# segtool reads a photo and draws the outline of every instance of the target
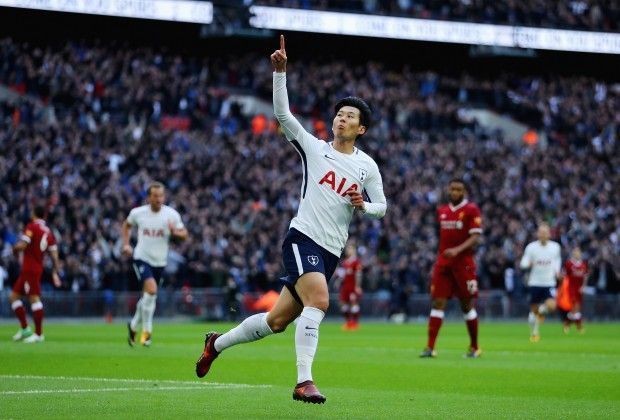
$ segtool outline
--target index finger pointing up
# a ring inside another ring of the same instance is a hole
[[[284,36],[282,33],[280,36],[280,49],[281,51],[285,51],[285,41]]]

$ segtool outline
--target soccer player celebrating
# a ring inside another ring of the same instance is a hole
[[[526,247],[520,263],[520,269],[529,270],[529,274],[527,283],[530,297],[530,312],[528,318],[531,332],[530,337],[530,342],[538,342],[540,338],[539,326],[545,315],[556,310],[556,303],[553,297],[553,290],[556,285],[556,281],[561,279],[561,253],[559,244],[550,240],[550,227],[545,223],[540,223],[537,232],[538,240],[530,243]]]
[[[122,226],[123,255],[133,256],[133,266],[138,280],[142,282],[143,288],[143,294],[137,303],[135,313],[128,325],[128,344],[133,347],[135,343],[135,337],[138,325],[142,323],[142,331],[140,342],[143,346],[150,346],[152,341],[152,322],[156,304],[158,283],[166,265],[170,238],[185,240],[188,234],[179,214],[176,210],[164,204],[165,200],[165,189],[162,183],[154,182],[147,189],[148,204],[132,209]],[[137,226],[138,238],[135,250],[131,248],[130,241],[132,226]]]
[[[30,223],[26,227],[21,238],[13,247],[15,253],[23,252],[22,270],[14,286],[9,298],[14,312],[19,321],[21,328],[13,337],[14,342],[22,340],[26,343],[36,343],[45,341],[42,331],[43,317],[44,317],[43,304],[40,298],[41,294],[41,277],[44,269],[43,264],[44,255],[47,251],[51,255],[53,265],[52,278],[54,286],[61,287],[61,281],[59,275],[59,260],[56,239],[44,220],[45,214],[45,207],[38,206],[33,209]],[[34,334],[28,326],[25,309],[21,300],[22,296],[28,296],[35,326]]]
[[[339,298],[341,311],[346,321],[342,330],[351,331],[359,329],[359,315],[360,309],[359,302],[362,292],[361,286],[362,274],[362,266],[361,261],[357,256],[356,247],[352,244],[348,244],[345,249],[345,258],[340,268],[341,274],[340,294]]]
[[[273,67],[273,98],[274,112],[288,141],[300,155],[303,167],[303,177],[301,181],[301,197],[297,216],[292,219],[288,233],[282,244],[283,261],[288,275],[275,307],[271,311],[254,315],[244,320],[241,324],[222,335],[212,332],[207,334],[203,353],[196,364],[196,375],[203,378],[208,372],[212,363],[221,352],[234,345],[258,340],[274,333],[280,333],[297,317],[295,337],[297,368],[297,383],[293,392],[293,399],[313,403],[324,403],[326,399],[314,384],[311,370],[319,339],[319,327],[329,303],[327,283],[333,274],[348,237],[348,228],[355,209],[371,217],[380,218],[385,214],[387,205],[383,191],[381,176],[375,161],[355,146],[356,139],[368,131],[370,120],[370,109],[362,99],[351,97],[343,99],[336,104],[332,128],[334,135],[333,143],[320,140],[308,133],[290,112],[286,84],[286,66],[287,60],[284,37],[280,36],[280,48],[270,56]],[[369,201],[364,201],[362,191],[366,191]]]
[[[579,247],[575,247],[572,252],[571,257],[564,265],[564,270],[566,275],[564,281],[568,281],[568,287],[567,287],[571,308],[564,321],[564,332],[568,334],[570,327],[570,323],[574,322],[578,331],[584,333],[581,310],[583,299],[583,291],[587,283],[588,267],[587,262],[582,259],[581,251]]]
[[[439,228],[439,245],[438,256],[432,273],[431,288],[432,308],[430,314],[428,326],[428,339],[426,348],[421,352],[420,357],[436,357],[435,343],[444,318],[444,312],[448,299],[454,295],[458,296],[471,342],[466,357],[476,358],[482,354],[478,346],[478,319],[473,300],[478,294],[478,285],[476,275],[476,265],[474,259],[474,248],[479,242],[482,231],[481,213],[477,205],[467,200],[467,188],[463,179],[452,179],[448,186],[449,203],[438,208],[437,213]]]

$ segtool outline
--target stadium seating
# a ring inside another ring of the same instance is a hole
[[[245,291],[272,286],[280,275],[279,243],[297,208],[301,171],[298,156],[272,125],[253,121],[230,98],[233,92],[271,101],[271,69],[266,57],[252,55],[197,59],[163,53],[152,49],[106,44],[35,45],[0,39],[0,84],[21,95],[14,101],[0,101],[0,262],[14,279],[17,267],[9,246],[16,238],[34,201],[44,197],[52,214],[50,222],[59,235],[65,287],[72,290],[127,289],[131,283],[128,263],[120,258],[120,225],[131,207],[143,203],[145,186],[152,178],[166,182],[171,203],[179,210],[190,230],[191,241],[177,245],[167,272],[173,286],[220,287],[231,274]],[[619,122],[620,86],[589,78],[505,76],[492,80],[391,68],[375,62],[350,67],[343,61],[317,62],[289,68],[288,79],[291,107],[309,123],[324,122],[329,132],[334,100],[350,94],[366,97],[373,107],[376,124],[358,145],[376,158],[382,172],[389,208],[382,223],[356,216],[350,234],[364,250],[365,289],[426,291],[437,242],[434,213],[448,179],[463,174],[484,214],[485,240],[478,252],[482,287],[503,289],[505,271],[512,268],[526,242],[532,239],[537,220],[546,219],[565,248],[578,243],[594,265],[604,260],[617,265],[620,248],[620,204],[615,190],[620,183]],[[547,134],[547,148],[513,143],[497,132],[460,117],[460,111],[474,105],[507,113]],[[601,291],[613,291],[613,286],[604,284]],[[325,132],[321,124],[315,124],[316,131]]]

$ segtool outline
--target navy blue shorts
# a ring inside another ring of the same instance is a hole
[[[553,297],[552,287],[546,287],[532,286],[528,288],[529,298],[529,304],[539,304],[543,303],[548,299]]]
[[[320,246],[306,235],[291,227],[282,245],[282,252],[283,262],[288,276],[282,278],[283,283],[291,292],[296,300],[303,306],[301,300],[297,294],[294,287],[299,277],[305,273],[310,272],[318,272],[323,273],[328,283],[337,267],[340,258]]]
[[[147,263],[141,260],[135,259],[133,261],[133,267],[135,271],[137,278],[141,282],[149,278],[154,278],[156,282],[159,282],[164,271],[164,267],[154,267]]]

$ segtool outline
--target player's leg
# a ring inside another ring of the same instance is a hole
[[[270,312],[265,312],[253,315],[247,318],[234,328],[219,336],[214,341],[214,348],[219,353],[226,349],[235,345],[259,340],[271,334],[283,332],[290,323],[301,313],[302,307],[295,300],[288,289],[284,286],[276,303]]]
[[[556,300],[552,297],[551,296],[550,292],[549,292],[547,297],[545,297],[544,301],[540,304],[537,311],[539,315],[543,317],[555,311],[555,310],[557,306]]]
[[[151,344],[153,325],[153,317],[155,312],[158,287],[156,279],[153,277],[146,278],[143,283],[143,292],[141,308],[142,326],[142,334],[139,342],[144,346],[150,346]]]
[[[320,324],[324,317],[329,305],[329,293],[325,275],[321,272],[306,272],[296,281],[295,290],[303,304],[303,309],[297,321],[295,337],[295,343],[297,362],[297,384],[293,393],[293,399],[315,403],[323,403],[326,399],[319,391],[314,384],[312,374],[312,366],[318,345]]]
[[[135,344],[135,338],[138,327],[142,324],[142,308],[143,300],[142,295],[137,302],[134,314],[130,321],[127,325],[128,331],[128,343],[132,348]],[[142,282],[145,269],[142,265],[142,262],[138,260],[134,260],[132,263],[133,268],[135,272],[138,282]]]
[[[13,311],[20,324],[20,328],[17,332],[13,337],[13,341],[18,341],[28,337],[32,335],[32,332],[28,325],[26,315],[25,309],[23,303],[21,299],[23,291],[23,281],[20,281],[21,277],[19,277],[9,297],[10,304]]]
[[[465,357],[478,358],[481,354],[478,344],[478,319],[477,312],[474,305],[474,300],[478,295],[478,283],[476,277],[476,267],[473,258],[462,263],[453,269],[456,289],[455,292],[459,299],[470,340],[470,345]]]
[[[575,322],[577,330],[582,333],[584,332],[582,316],[581,308],[582,306],[581,302],[582,302],[581,296],[578,296],[575,301],[574,303],[573,310],[573,322]]]
[[[354,290],[350,295],[350,317],[351,325],[350,329],[355,330],[359,329],[360,306],[359,301],[359,296]]]
[[[427,344],[425,348],[420,355],[420,357],[436,357],[435,345],[438,335],[443,322],[445,308],[447,303],[447,299],[452,295],[452,281],[451,274],[448,267],[442,267],[435,265],[431,280],[431,309],[428,323]]]
[[[539,330],[541,319],[538,313],[538,309],[541,303],[534,302],[530,302],[530,311],[528,315],[528,323],[530,327],[530,342],[538,342],[540,338],[540,334]]]
[[[24,343],[35,343],[44,341],[43,328],[42,330],[44,314],[43,304],[40,298],[41,292],[40,282],[42,273],[34,273],[25,280],[28,286],[27,289],[28,298],[30,303],[31,311],[35,328],[34,334],[29,337],[24,339]]]
[[[343,298],[342,292],[341,291],[340,303],[340,307],[341,313],[344,318],[345,322],[342,327],[343,330],[347,330],[350,328],[351,322],[350,318],[351,316],[350,310],[350,306],[347,300]]]
[[[198,377],[204,377],[209,371],[212,363],[219,355],[224,350],[235,345],[245,343],[256,341],[274,333],[283,332],[286,328],[294,319],[298,317],[302,310],[302,306],[297,302],[288,289],[284,286],[275,305],[269,313],[261,313],[253,315],[247,318],[234,328],[223,334],[212,332],[206,334],[205,347],[201,355],[196,364],[196,373]]]
[[[44,341],[44,337],[42,328],[44,315],[43,304],[41,300],[39,295],[33,295],[29,295],[29,300],[33,319],[35,327],[35,330],[33,335],[25,339],[24,342],[31,343],[40,342]]]
[[[462,310],[468,333],[470,340],[470,345],[465,357],[476,358],[482,355],[478,345],[478,319],[477,312],[474,306],[472,298],[465,298],[460,300]]]
[[[302,275],[298,280],[295,287],[296,291],[304,305],[296,326],[296,332],[295,339],[297,355],[298,379],[298,384],[305,381],[312,380],[311,368],[318,343],[319,329],[320,324],[323,319],[329,305],[329,297],[326,279],[323,273],[315,272],[309,272]]]
[[[564,309],[559,309],[559,314],[562,321],[564,334],[568,334],[570,331],[571,317],[572,319],[571,313],[570,311],[562,310]]]

